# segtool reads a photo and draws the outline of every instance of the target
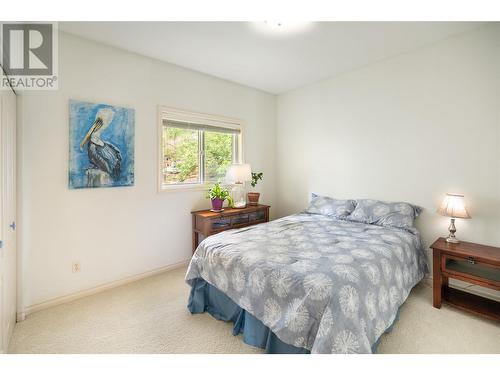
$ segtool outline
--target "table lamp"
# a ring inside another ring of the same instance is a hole
[[[446,239],[447,242],[452,243],[459,243],[459,240],[455,236],[456,229],[455,224],[455,218],[460,218],[467,219],[471,218],[466,209],[463,195],[453,194],[447,194],[437,211],[440,215],[451,217],[451,220],[449,228],[449,235]]]
[[[249,164],[231,164],[227,170],[225,179],[226,183],[234,185],[231,191],[231,196],[233,200],[233,208],[246,208],[246,194],[245,190],[244,183],[252,180],[251,172],[251,168]]]

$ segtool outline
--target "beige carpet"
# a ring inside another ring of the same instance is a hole
[[[24,321],[17,324],[9,349],[10,353],[261,353],[261,350],[244,344],[240,336],[232,336],[231,324],[217,321],[208,314],[191,315],[186,308],[189,289],[183,280],[185,269],[178,269],[75,301],[32,314]],[[426,285],[418,285],[402,308],[400,318],[391,333],[384,335],[378,353],[500,353],[500,324],[471,315],[444,305],[439,311],[431,306],[431,288]]]

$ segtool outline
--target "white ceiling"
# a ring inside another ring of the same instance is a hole
[[[60,22],[59,27],[63,31],[178,65],[275,94],[281,93],[393,56],[477,27],[482,24],[475,22],[322,22],[294,24],[274,28],[263,22]]]

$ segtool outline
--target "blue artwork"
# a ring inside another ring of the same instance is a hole
[[[70,124],[69,175],[69,189],[105,187],[130,186],[134,185],[134,134],[135,110],[103,104],[96,104],[70,100],[69,110]]]

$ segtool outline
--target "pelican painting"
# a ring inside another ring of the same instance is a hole
[[[134,181],[134,110],[126,108],[100,104],[95,104],[77,101],[70,101],[70,155],[69,188],[87,188],[125,186],[133,185]]]

